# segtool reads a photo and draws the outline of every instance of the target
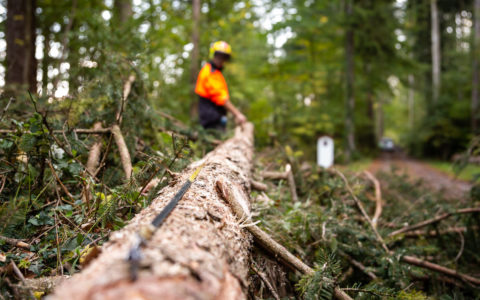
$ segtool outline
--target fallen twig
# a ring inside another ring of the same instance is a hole
[[[114,124],[116,125],[113,125],[111,130],[118,148],[122,164],[126,177],[127,181],[131,178],[132,172],[132,166],[130,154],[126,145],[124,138],[118,125]]]
[[[346,178],[343,173],[342,173],[336,169],[333,170],[343,179],[343,180],[347,189],[351,195],[355,202],[357,206],[361,212],[363,216],[371,226],[374,233],[378,241],[381,245],[384,250],[388,253],[390,253],[390,251],[386,245],[383,239],[378,232],[375,225],[373,223],[369,217],[360,201],[356,196],[350,186],[347,179]]]
[[[123,89],[122,98],[119,105],[119,108],[116,114],[116,124],[120,125],[122,122],[123,113],[124,111],[126,102],[129,94],[130,94],[131,88],[132,85],[135,80],[135,75],[130,75],[127,80],[124,84]]]
[[[254,189],[258,191],[267,191],[268,187],[267,185],[261,182],[256,181],[252,180],[251,182],[251,186],[253,190]]]
[[[75,200],[72,195],[65,186],[60,179],[58,175],[50,161],[51,160],[47,160],[47,163],[53,174],[56,180],[64,192],[70,199],[72,201],[70,204],[74,205],[75,201]]]
[[[460,243],[461,241],[460,249],[457,255],[454,260],[456,263],[462,255],[464,250],[465,243],[465,239],[462,233],[462,232],[459,231],[458,233],[460,237]]]
[[[407,263],[413,265],[429,269],[436,272],[445,274],[459,279],[463,281],[469,282],[476,285],[480,285],[480,279],[475,277],[470,276],[459,272],[455,270],[451,269],[426,261],[420,259],[412,256],[403,256],[401,259],[402,261]]]
[[[101,150],[102,142],[100,136],[96,135],[94,138],[95,140],[92,145],[90,149],[86,166],[86,168],[91,174],[95,173],[100,161]],[[103,129],[102,128],[102,123],[98,121],[94,123],[93,128],[95,130]]]
[[[21,280],[25,287],[26,288],[28,289],[29,294],[32,299],[35,299],[33,292],[28,288],[25,277],[23,275],[13,260],[11,260],[11,265],[13,270],[17,277]]]
[[[277,180],[282,179],[287,180],[290,190],[292,197],[293,202],[298,202],[298,196],[296,190],[296,186],[294,178],[292,169],[290,164],[287,164],[285,168],[285,172],[276,172],[266,171],[262,172],[262,177],[268,179]]]
[[[12,97],[10,97],[9,101],[8,101],[6,106],[4,108],[1,115],[0,116],[0,123],[3,119],[3,118],[5,115],[11,103],[12,102],[16,99]]]
[[[2,193],[5,186],[5,185],[7,178],[6,176],[2,175],[2,183],[0,187],[0,194]]]
[[[409,274],[413,279],[417,280],[421,280],[425,281],[432,280],[444,282],[449,284],[454,285],[460,288],[464,288],[465,286],[462,281],[458,280],[459,279],[452,278],[445,276],[435,276],[433,279],[431,275],[423,274],[421,275],[410,272],[410,274]]]
[[[338,250],[338,254],[343,257],[347,260],[353,265],[359,269],[373,280],[377,279],[377,276],[372,272],[367,270],[367,267],[365,266],[361,263],[351,257],[351,256],[344,252],[340,250]]]
[[[0,240],[2,240],[11,245],[22,248],[26,249],[30,249],[31,245],[19,239],[11,238],[3,236],[0,236]]]
[[[164,112],[160,111],[156,112],[161,116],[169,120],[177,127],[183,130],[187,130],[189,127],[179,120],[168,114]]]
[[[269,281],[265,274],[258,269],[254,263],[251,264],[251,269],[256,273],[265,284],[271,293],[274,299],[279,300],[280,300],[280,298],[278,294]]]
[[[111,129],[110,128],[94,129],[90,129],[78,128],[76,129],[71,129],[71,132],[73,132],[77,134],[106,134],[110,133]],[[0,129],[0,134],[5,134],[14,133],[18,132],[18,130],[6,129]],[[52,130],[52,133],[57,134],[62,134],[66,131],[62,130]],[[24,131],[27,133],[32,133],[29,131]]]
[[[377,226],[377,223],[381,215],[382,211],[382,199],[380,183],[379,182],[369,171],[365,170],[364,173],[368,179],[372,181],[374,185],[375,189],[375,193],[376,207],[374,215],[372,219],[372,222],[375,227]]]
[[[261,174],[262,177],[266,179],[270,179],[275,180],[283,179],[286,180],[288,176],[287,172],[283,172],[267,171],[263,171]]]
[[[404,234],[405,237],[412,238],[425,236],[428,237],[433,237],[441,235],[455,233],[460,233],[458,232],[464,233],[468,231],[466,230],[478,230],[478,226],[474,226],[470,227],[452,227],[441,230],[429,230],[431,231],[418,230],[406,232]]]
[[[292,197],[293,202],[298,202],[298,197],[296,189],[296,186],[293,174],[293,172],[292,168],[290,164],[287,164],[286,166],[287,180],[289,184],[290,190]]]
[[[407,226],[398,230],[392,232],[387,236],[393,236],[406,232],[410,231],[427,226],[432,224],[437,223],[453,215],[458,214],[476,213],[480,212],[480,207],[476,207],[474,208],[465,208],[456,210],[456,211],[445,213],[439,216],[418,223],[410,226]]]

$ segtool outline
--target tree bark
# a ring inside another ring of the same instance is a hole
[[[41,62],[42,78],[42,91],[41,93],[43,97],[46,97],[48,93],[48,85],[49,81],[48,74],[48,68],[50,64],[51,60],[49,54],[51,48],[50,45],[50,30],[49,26],[42,25],[42,34],[44,38],[43,45],[44,46],[43,53],[43,57]]]
[[[379,99],[377,103],[377,106],[375,112],[375,123],[376,129],[375,127],[377,141],[380,141],[384,134],[384,119],[383,100]]]
[[[7,0],[7,7],[6,34],[7,47],[6,56],[6,74],[5,81],[6,85],[13,89],[23,86],[27,86],[30,92],[36,93],[36,71],[37,65],[35,57],[35,14],[36,0]]]
[[[345,38],[345,48],[346,70],[346,101],[345,120],[346,142],[346,160],[349,161],[356,148],[355,145],[354,118],[355,101],[354,94],[354,38],[353,25],[349,24],[348,25]],[[351,20],[353,13],[353,0],[347,0],[345,4],[345,15],[347,20]]]
[[[52,299],[244,299],[249,267],[249,251],[251,244],[251,236],[241,229],[241,225],[226,202],[221,198],[215,188],[216,178],[225,178],[228,185],[239,187],[235,190],[247,199],[250,186],[253,151],[253,125],[246,124],[242,127],[237,127],[235,135],[199,161],[191,164],[173,184],[164,188],[150,206],[133,218],[126,227],[112,234],[109,242],[104,245],[102,254],[88,265],[85,270],[60,285],[52,295]],[[143,247],[141,265],[137,280],[133,282],[129,280],[129,266],[126,261],[129,250],[136,240],[136,233],[142,226],[146,226],[162,209],[191,174],[201,164],[205,164],[198,177],[160,229],[156,231],[151,240]],[[248,209],[250,203],[243,203]]]
[[[440,64],[441,66],[440,47],[440,37],[439,20],[438,11],[437,0],[431,0],[430,4],[431,10],[431,36],[432,58],[432,100],[433,104],[437,103],[439,95],[441,81]]]
[[[480,56],[480,0],[475,0],[474,5],[474,21],[473,50],[473,60],[472,65],[473,69],[472,80],[472,92],[471,107],[472,131],[474,134],[478,134],[478,112],[479,102],[480,94],[479,96],[480,74],[480,62],[479,64]]]
[[[128,19],[132,14],[132,5],[130,0],[115,0],[114,3],[114,16],[116,21],[120,24],[121,24],[127,21]]]
[[[413,74],[409,74],[408,77],[408,90],[407,94],[408,106],[408,116],[409,128],[412,129],[414,128],[415,120],[415,95],[414,86],[415,78]]]

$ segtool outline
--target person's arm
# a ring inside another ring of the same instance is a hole
[[[247,121],[246,117],[232,104],[230,100],[227,100],[224,105],[225,108],[233,114],[235,118],[235,122],[239,125],[241,125]]]

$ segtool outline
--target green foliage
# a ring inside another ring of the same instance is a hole
[[[442,237],[429,244],[425,239],[407,240],[402,236],[387,242],[395,248],[393,257],[384,253],[367,225],[352,217],[357,213],[342,181],[337,177],[314,168],[304,171],[299,159],[313,160],[315,139],[326,133],[335,138],[337,162],[342,160],[345,131],[345,32],[350,29],[354,32],[355,110],[353,115],[358,149],[369,157],[375,153],[376,141],[383,135],[391,136],[412,154],[448,159],[455,153],[468,150],[456,163],[455,170],[466,168],[469,158],[477,156],[479,148],[470,128],[471,62],[472,58],[471,33],[462,26],[471,22],[471,1],[439,1],[442,54],[442,85],[438,104],[432,101],[431,65],[430,6],[428,1],[353,1],[353,15],[346,17],[344,1],[213,0],[202,1],[199,46],[201,60],[206,61],[209,43],[226,39],[233,47],[233,60],[224,70],[233,103],[255,124],[256,143],[258,147],[288,145],[272,155],[275,164],[290,163],[293,167],[302,202],[292,204],[283,179],[269,195],[276,202],[256,204],[263,215],[262,225],[272,230],[279,241],[316,268],[315,275],[301,279],[298,287],[306,299],[330,297],[334,284],[320,279],[329,278],[335,284],[346,265],[345,260],[332,257],[341,250],[362,262],[379,277],[378,282],[372,282],[357,270],[346,281],[359,299],[394,294],[399,298],[423,298],[423,294],[412,289],[402,290],[414,281],[409,270],[398,261],[404,253],[431,256],[467,271],[468,261],[478,261],[478,234],[469,230],[464,254],[453,263],[457,249]],[[71,264],[71,272],[78,270],[79,252],[94,241],[101,243],[111,230],[119,229],[139,210],[149,204],[158,191],[168,183],[170,174],[181,170],[194,158],[203,157],[223,135],[213,135],[199,127],[190,110],[197,97],[192,94],[192,32],[193,26],[191,1],[134,1],[132,15],[121,23],[113,6],[115,1],[64,1],[38,0],[36,13],[38,40],[40,89],[38,99],[20,96],[0,118],[1,127],[14,130],[0,137],[0,234],[33,242],[34,259],[4,243],[0,248],[26,272],[37,276],[66,271],[59,262]],[[418,222],[440,212],[453,210],[457,205],[430,191],[419,182],[409,182],[405,176],[383,174],[385,205],[384,218],[398,224]],[[133,178],[125,183],[120,159],[109,134],[102,138],[102,164],[94,177],[86,172],[84,165],[95,137],[75,134],[72,128],[90,128],[98,120],[106,128],[117,122],[119,110],[122,116],[121,128],[133,161]],[[367,199],[365,182],[355,177],[352,184],[354,191],[370,212],[374,207]],[[445,287],[434,284],[418,287],[427,294],[445,298],[448,293]],[[479,227],[478,221],[469,216],[462,216],[449,221]],[[161,182],[146,196],[139,192],[155,176]],[[135,75],[130,94],[122,101],[124,84],[130,75]],[[480,188],[476,185],[471,191],[473,204],[480,199]],[[468,297],[477,294],[467,288],[457,293]],[[381,235],[389,234],[390,228],[380,227]],[[55,95],[67,92],[59,86],[68,87],[68,96]],[[53,134],[51,130],[63,130],[61,134]],[[9,99],[1,98],[2,105]]]
[[[298,278],[294,276],[289,277],[298,282],[297,286],[304,299],[325,299],[331,296],[332,287],[338,285],[342,287],[349,286],[348,293],[359,299],[426,299],[426,297],[445,297],[452,294],[451,288],[437,279],[437,275],[426,270],[408,265],[401,261],[401,256],[410,255],[429,258],[428,260],[468,274],[473,274],[471,261],[478,261],[478,230],[468,229],[464,237],[464,251],[458,256],[461,238],[454,233],[432,237],[427,234],[432,231],[442,231],[450,227],[476,226],[478,219],[474,214],[456,215],[437,224],[422,228],[424,235],[414,238],[401,235],[391,238],[386,238],[389,233],[408,224],[412,225],[458,208],[473,205],[466,200],[461,205],[457,199],[449,199],[440,193],[432,192],[430,188],[421,181],[414,181],[400,173],[378,173],[377,178],[381,181],[383,204],[383,211],[378,229],[392,253],[385,253],[368,223],[363,219],[342,179],[331,172],[318,170],[313,166],[307,169],[304,165],[303,169],[294,169],[299,183],[299,192],[300,202],[292,204],[287,185],[281,181],[269,188],[268,196],[273,202],[266,201],[264,196],[258,196],[255,204],[255,210],[260,212],[261,225],[278,241],[308,265],[315,267],[315,275]],[[375,209],[375,202],[370,200],[373,189],[369,182],[355,174],[347,174],[350,185],[370,216]],[[457,297],[478,297],[478,291],[466,286],[454,292]],[[285,161],[274,159],[267,154],[259,159],[263,165],[284,165]],[[367,267],[365,271],[352,267],[351,258]],[[378,279],[372,280],[365,272],[372,272]],[[422,277],[429,277],[424,281],[417,281]]]
[[[306,299],[324,299],[322,300],[332,299],[333,295],[334,283],[341,271],[341,263],[336,259],[334,254],[328,253],[321,249],[319,249],[317,256],[317,265],[315,269],[315,273],[312,275],[306,275],[298,282],[298,288],[302,296]]]

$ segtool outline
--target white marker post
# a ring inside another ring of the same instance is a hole
[[[324,168],[328,168],[332,166],[334,162],[334,142],[332,138],[328,136],[321,136],[317,141],[317,165],[322,167]]]

